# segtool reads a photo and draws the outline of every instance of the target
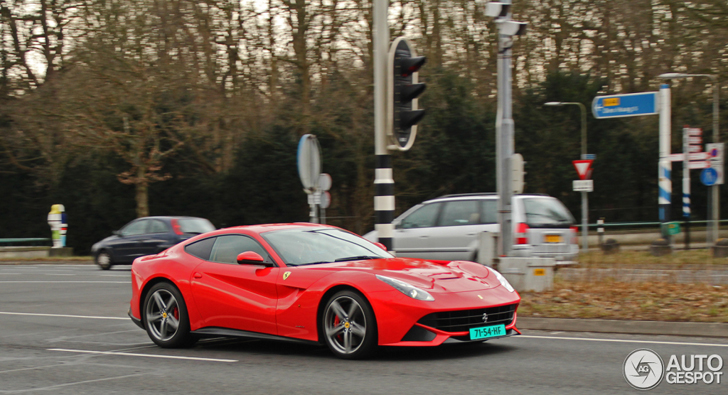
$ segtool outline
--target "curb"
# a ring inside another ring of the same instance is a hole
[[[519,316],[517,320],[517,327],[521,329],[555,331],[610,333],[652,335],[663,335],[701,337],[713,337],[728,338],[728,323],[686,322],[652,321],[637,321],[594,319],[548,318],[527,317]]]

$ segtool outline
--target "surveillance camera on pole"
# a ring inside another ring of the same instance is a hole
[[[488,2],[485,6],[485,15],[494,18],[499,31],[498,38],[498,117],[496,121],[496,156],[497,188],[499,196],[499,221],[501,232],[499,240],[499,251],[506,256],[510,256],[513,244],[512,203],[512,196],[514,191],[513,178],[513,165],[519,161],[514,159],[514,122],[512,118],[511,53],[513,42],[513,36],[525,34],[527,27],[526,23],[511,20],[511,0],[505,0],[498,2]]]

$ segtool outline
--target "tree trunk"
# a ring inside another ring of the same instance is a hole
[[[138,218],[143,217],[149,216],[148,193],[148,183],[146,177],[145,170],[140,166],[137,171],[137,182],[135,183],[136,193],[136,201],[137,207],[136,209]]]

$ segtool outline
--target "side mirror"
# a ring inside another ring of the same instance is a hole
[[[237,256],[237,260],[238,264],[266,265],[264,262],[264,258],[259,254],[255,252],[251,251],[246,251],[241,253]]]
[[[379,242],[378,242],[373,243],[382,249],[382,250],[387,251],[387,249],[385,245]]]
[[[122,236],[120,231],[118,230],[114,230],[116,231],[112,231],[112,234],[118,236]]]

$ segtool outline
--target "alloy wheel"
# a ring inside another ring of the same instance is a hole
[[[330,301],[326,308],[324,316],[324,331],[327,341],[332,349],[336,352],[345,355],[355,354],[362,346],[365,342],[367,331],[367,320],[362,307],[355,299],[347,295],[341,295]]]
[[[180,325],[180,310],[178,302],[174,295],[166,289],[157,289],[148,300],[145,311],[145,315],[150,334],[158,340],[165,342],[170,340],[174,337],[178,330]]]

